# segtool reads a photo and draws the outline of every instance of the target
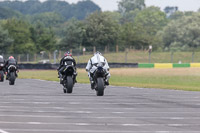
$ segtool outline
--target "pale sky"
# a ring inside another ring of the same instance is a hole
[[[156,6],[161,7],[159,8],[163,9],[167,6],[178,6],[179,8],[179,10],[184,11],[197,11],[200,7],[200,0],[144,0],[146,1],[146,5],[149,6],[153,5]],[[104,11],[110,11],[117,10],[118,8],[118,1],[121,1],[119,0],[91,0],[94,2],[99,5],[102,9]],[[70,3],[75,3],[81,0],[64,0],[67,1]]]
[[[167,6],[178,6],[180,11],[197,11],[200,7],[200,0],[144,0],[146,1],[146,5],[149,6],[153,5],[156,6],[161,7],[159,8],[163,9]],[[94,2],[99,5],[102,9],[104,11],[113,11],[118,9],[118,1],[121,1],[119,0],[91,0]],[[75,3],[81,0],[65,0],[66,1],[70,3]],[[44,0],[39,0],[42,1],[46,1]],[[0,0],[0,1],[4,1],[2,0]],[[27,0],[22,0],[25,1]],[[63,1],[65,1],[63,0],[61,0]]]

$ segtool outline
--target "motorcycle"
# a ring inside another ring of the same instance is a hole
[[[15,82],[17,75],[17,67],[14,65],[10,65],[8,68],[8,75],[9,85],[14,85],[15,83]]]
[[[4,73],[3,69],[4,63],[0,63],[0,82],[3,82],[4,80]]]
[[[106,79],[106,71],[107,70],[103,69],[103,65],[98,65],[96,70],[94,72],[93,78],[94,80],[93,87],[96,91],[96,95],[98,96],[102,96],[104,95],[104,91],[106,87],[105,83]]]
[[[64,93],[72,93],[74,85],[76,80],[75,79],[77,75],[74,65],[72,61],[66,61],[64,67],[65,65],[65,67],[62,72],[63,76],[63,87],[64,87],[63,89]]]

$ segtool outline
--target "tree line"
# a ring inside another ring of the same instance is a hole
[[[11,2],[0,2],[2,6],[0,8],[0,52],[7,53],[37,53],[41,51],[47,51],[51,52],[56,49],[63,50],[75,49],[80,50],[80,47],[85,47],[91,50],[94,46],[102,51],[106,47],[112,51],[117,45],[120,49],[131,48],[142,50],[148,49],[149,45],[153,46],[153,50],[158,51],[190,51],[199,50],[200,40],[199,38],[200,34],[200,12],[182,12],[178,10],[178,7],[166,7],[164,11],[157,7],[152,6],[150,7],[146,7],[145,0],[123,0],[119,1],[117,11],[109,12],[111,11],[102,12],[101,9],[90,0],[82,1],[76,4],[71,5],[73,8],[66,9],[67,6],[71,6],[67,2],[50,0],[42,3],[37,0],[24,2],[17,1]],[[66,17],[69,12],[74,17]],[[43,9],[37,10],[42,7]],[[27,5],[20,8],[23,5]]]

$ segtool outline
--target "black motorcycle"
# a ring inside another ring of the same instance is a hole
[[[75,80],[77,75],[76,70],[72,61],[66,61],[65,63],[65,67],[62,72],[63,78],[63,87],[64,87],[63,89],[64,93],[72,93],[74,85],[76,80]]]
[[[3,72],[4,63],[0,63],[0,82],[3,82],[4,80],[4,70]]]
[[[97,68],[94,73],[93,77],[94,81],[93,87],[96,91],[96,95],[99,96],[103,96],[104,94],[104,90],[106,87],[105,83],[106,77],[106,71],[103,69],[102,64],[101,66],[97,66]]]
[[[14,85],[15,83],[15,81],[17,77],[17,67],[14,65],[10,65],[8,68],[8,73],[7,77],[8,75],[9,85]]]

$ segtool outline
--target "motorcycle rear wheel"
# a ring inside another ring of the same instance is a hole
[[[10,73],[9,81],[9,85],[14,85],[15,83],[15,78],[16,80],[15,73],[13,72]]]
[[[67,76],[67,82],[66,86],[67,90],[67,93],[72,93],[73,89],[73,82],[74,84],[72,77],[71,76]]]
[[[0,82],[3,82],[4,80],[4,74],[1,70],[0,72]]]
[[[96,92],[97,96],[103,96],[104,94],[104,82],[103,78],[97,78],[97,88]]]

